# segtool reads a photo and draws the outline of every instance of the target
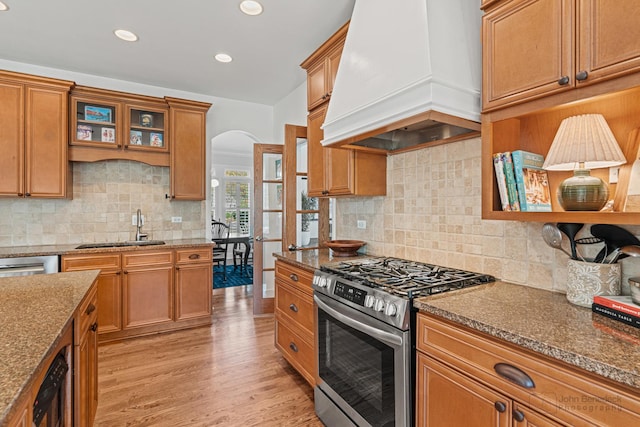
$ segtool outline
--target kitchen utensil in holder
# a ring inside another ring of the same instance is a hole
[[[568,276],[566,297],[569,302],[577,305],[590,308],[595,295],[620,295],[621,291],[621,267],[619,263],[610,264],[594,263],[575,260],[568,260]]]

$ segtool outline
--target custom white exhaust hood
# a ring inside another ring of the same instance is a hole
[[[369,147],[392,151],[436,141],[449,141],[463,138],[480,130],[481,44],[481,13],[478,0],[356,0],[323,128],[324,134],[323,145],[335,147],[344,145]]]

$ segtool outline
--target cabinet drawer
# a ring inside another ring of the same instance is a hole
[[[313,273],[290,265],[277,260],[275,270],[276,279],[280,279],[285,283],[290,285],[303,292],[304,292],[312,296],[313,292],[311,285],[313,277]]]
[[[211,262],[212,258],[212,248],[195,248],[191,249],[184,249],[176,250],[176,263],[180,264],[184,263],[207,262]]]
[[[288,362],[311,384],[315,383],[314,377],[315,373],[315,353],[313,345],[308,344],[304,339],[276,319],[276,345]]]
[[[119,252],[116,254],[89,254],[85,255],[63,256],[62,259],[62,271],[73,271],[93,269],[120,269],[121,264]]]
[[[124,268],[129,267],[156,264],[168,264],[173,262],[173,251],[155,251],[151,252],[139,252],[123,253],[123,264]]]
[[[497,388],[522,402],[572,425],[636,425],[640,423],[640,402],[635,394],[623,386],[618,386],[610,381],[571,367],[479,333],[420,313],[417,323],[417,349],[451,366],[492,387]],[[528,387],[522,386],[498,374],[496,368],[498,364],[519,375],[526,374],[533,383]]]
[[[307,294],[301,292],[295,288],[286,284],[282,280],[277,280],[276,285],[276,309],[280,311],[284,316],[312,335],[314,332],[314,320],[313,301],[312,297]]]
[[[92,289],[78,309],[76,318],[75,331],[74,331],[76,343],[80,342],[81,337],[88,331],[92,324],[96,324],[98,311],[97,308],[97,285],[93,284]]]

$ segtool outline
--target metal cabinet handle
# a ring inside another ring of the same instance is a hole
[[[88,315],[92,313],[96,308],[94,304],[90,304],[87,308],[86,313]]]
[[[568,76],[563,76],[558,80],[558,84],[562,86],[566,85],[568,84],[570,80]]]
[[[259,235],[260,236],[256,236],[255,239],[257,241],[261,241],[263,240],[263,236]]]
[[[94,332],[98,329],[98,324],[99,323],[95,322],[90,326],[90,330]]]
[[[194,259],[199,259],[200,257],[200,255],[198,254],[191,254],[189,257],[189,259],[196,260]]]
[[[576,75],[576,80],[581,81],[583,81],[587,79],[588,77],[588,72],[584,70],[582,71],[581,71],[577,74]]]
[[[499,412],[502,413],[506,411],[506,404],[500,401],[496,401],[494,404],[495,409]]]
[[[523,371],[518,368],[506,363],[497,363],[494,367],[495,372],[502,377],[520,386],[528,389],[536,387],[531,377]]]
[[[299,350],[295,343],[291,342],[290,341],[289,347],[291,350],[297,353]]]
[[[293,273],[292,272],[289,276],[291,280],[296,281],[296,282],[299,281],[299,277],[295,274]]]
[[[31,194],[27,192],[26,194],[25,192],[25,196],[27,197],[30,197],[31,195]]]
[[[289,307],[291,311],[292,311],[297,313],[299,310],[297,306],[293,303],[291,303]]]
[[[519,410],[513,410],[512,415],[513,415],[513,419],[517,421],[517,422],[521,422],[524,421],[525,417],[523,412]]]

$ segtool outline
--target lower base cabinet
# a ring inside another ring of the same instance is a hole
[[[416,425],[428,427],[453,426],[479,427],[538,426],[615,426],[640,425],[640,402],[637,392],[608,380],[594,378],[593,374],[547,359],[521,348],[431,315],[421,313],[417,315]]]
[[[212,260],[212,251],[210,246],[196,246],[171,250],[137,250],[117,252],[68,255],[62,256],[62,271],[71,271],[101,269],[98,279],[97,303],[98,307],[98,341],[104,342],[211,324]]]
[[[312,273],[277,259],[275,266],[275,345],[284,357],[306,380],[311,386],[315,386],[316,365],[315,348],[315,328],[313,308]]]
[[[97,331],[98,327],[97,288],[94,286],[87,299],[81,306],[78,312],[74,327],[74,385],[75,395],[74,400],[75,426],[82,427],[89,427],[93,425],[98,403],[98,370]]]

